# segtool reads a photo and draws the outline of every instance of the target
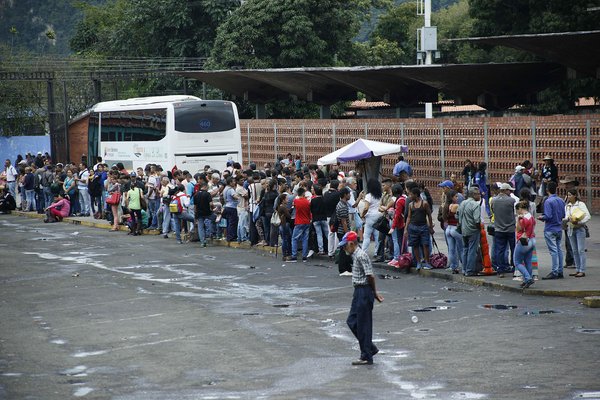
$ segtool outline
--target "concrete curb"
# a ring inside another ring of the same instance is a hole
[[[523,289],[498,282],[486,280],[485,277],[467,277],[460,274],[454,274],[448,273],[443,270],[420,270],[418,274],[425,276],[429,276],[461,283],[469,284],[475,286],[482,286],[510,292],[519,293],[530,295],[553,296],[561,297],[582,298],[588,296],[600,296],[600,290],[565,290],[543,289]],[[505,278],[511,282],[512,282],[511,278]]]
[[[590,301],[589,307],[600,307],[600,289],[596,290],[565,290],[543,289],[523,289],[505,284],[495,281],[486,280],[485,277],[466,277],[460,274],[454,274],[441,270],[419,270],[414,272],[425,277],[430,277],[467,284],[474,286],[480,286],[505,291],[530,295],[565,297],[574,298],[597,297]],[[213,245],[249,250],[252,249],[261,251],[272,254],[276,252],[277,248],[268,246],[251,246],[246,242],[240,243],[223,241],[213,241]],[[112,227],[107,222],[84,221],[80,220],[75,217],[63,218],[63,222],[108,230]],[[399,270],[384,263],[373,263],[374,268],[395,273],[400,274]],[[43,219],[46,215],[28,212],[13,211],[13,214],[30,218]],[[161,232],[154,230],[144,230],[144,234],[149,235],[159,235]],[[128,228],[124,226],[119,226],[119,231],[128,231]],[[314,259],[320,259],[325,257],[317,256],[313,256]],[[507,277],[506,279],[512,281]]]
[[[600,308],[600,296],[588,296],[590,297],[585,297],[583,301],[583,304],[591,308]]]

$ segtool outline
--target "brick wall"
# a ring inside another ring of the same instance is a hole
[[[87,156],[88,150],[88,122],[89,118],[85,116],[69,125],[69,160],[77,163],[81,162],[82,154]]]
[[[548,154],[553,157],[558,167],[561,179],[567,175],[575,176],[580,182],[580,190],[583,200],[596,212],[600,212],[600,114],[564,115],[538,117],[494,117],[422,119],[352,120],[241,120],[244,163],[248,163],[248,150],[250,150],[250,159],[260,164],[274,161],[275,154],[300,153],[306,162],[315,163],[318,158],[359,138],[406,144],[409,148],[407,159],[413,167],[417,179],[423,181],[437,195],[437,183],[452,173],[460,174],[467,158],[477,163],[485,160],[485,138],[487,133],[488,174],[490,182],[508,180],[517,164],[527,159],[541,167],[544,156]],[[588,123],[590,134],[591,164],[591,200],[587,198],[588,190],[586,183],[586,154]],[[395,161],[395,156],[384,156],[384,173],[390,173]],[[346,170],[355,168],[352,163]],[[532,141],[535,133],[535,147]]]

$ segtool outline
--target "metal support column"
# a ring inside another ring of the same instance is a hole
[[[256,104],[255,109],[255,115],[256,119],[266,119],[266,108],[265,104]]]
[[[301,128],[302,136],[302,153],[303,161],[307,160],[306,159],[306,147],[305,128],[305,124],[303,123]]]
[[[94,93],[96,103],[102,102],[101,85],[101,81],[98,79],[93,79]]]
[[[274,134],[274,158],[275,162],[274,166],[277,162],[278,149],[277,138],[277,128],[276,124],[273,124]]]
[[[531,131],[532,151],[532,161],[534,168],[537,164],[537,155],[536,126],[535,121],[531,121]]]
[[[440,124],[440,151],[441,163],[442,179],[445,180],[446,178],[445,156],[445,144],[444,131],[443,124]]]
[[[330,106],[329,106],[324,105],[320,106],[320,119],[331,119],[331,110]]]
[[[70,160],[70,154],[69,135],[68,131],[69,127],[68,98],[67,91],[67,86],[66,81],[63,81],[63,102],[64,122],[65,120],[64,127],[64,146],[63,150],[65,151],[64,156],[64,161]]]
[[[404,123],[401,123],[400,125],[401,141],[401,145],[404,145]]]
[[[364,131],[365,135],[365,139],[368,139],[368,125],[369,124],[365,123]]]
[[[592,170],[591,165],[592,161],[591,156],[591,123],[589,119],[586,122],[586,174],[587,196],[587,203],[591,208],[592,200],[592,175],[591,177]]]
[[[332,126],[332,146],[334,152],[336,149],[336,126],[334,123]]]
[[[248,164],[250,164],[251,160],[251,153],[250,146],[251,148],[250,135],[250,125],[248,122],[247,127],[247,146],[248,160]]]
[[[488,126],[487,122],[484,122],[484,160],[487,165],[489,162],[488,140]]]
[[[54,80],[50,78],[47,82],[47,105],[48,119],[50,140],[50,144],[51,148],[50,151],[52,159],[56,161],[57,154],[55,121],[55,117],[54,86]]]

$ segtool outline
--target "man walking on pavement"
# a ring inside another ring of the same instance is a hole
[[[463,263],[463,274],[466,276],[477,276],[476,265],[477,257],[480,244],[481,230],[480,232],[481,222],[481,194],[478,187],[474,186],[469,189],[469,198],[461,203],[458,210],[459,225],[462,233],[464,247],[462,259]]]
[[[552,271],[546,276],[542,278],[543,280],[552,279],[563,279],[563,258],[561,246],[562,232],[562,221],[565,216],[565,202],[556,195],[557,184],[553,181],[550,181],[545,184],[548,196],[544,203],[544,210],[543,215],[539,216],[538,219],[545,222],[544,232],[544,236],[552,261]]]
[[[369,256],[358,245],[358,237],[355,231],[349,231],[343,237],[339,244],[341,250],[352,256],[353,262],[352,282],[354,287],[354,292],[352,302],[351,309],[346,322],[359,343],[361,354],[359,359],[352,362],[352,365],[369,365],[373,363],[373,356],[377,354],[380,350],[372,343],[372,312],[374,301],[382,302],[384,299],[377,291],[371,262]]]

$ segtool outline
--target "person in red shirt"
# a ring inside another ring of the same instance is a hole
[[[297,262],[298,241],[302,240],[302,261],[306,262],[308,258],[308,244],[309,230],[312,216],[310,209],[310,202],[305,196],[305,188],[301,186],[297,190],[297,195],[293,202],[296,213],[295,223],[292,235],[292,241],[291,245],[292,249],[290,262]]]
[[[400,256],[404,250],[402,247],[403,243],[403,237],[405,225],[404,215],[407,197],[404,193],[404,186],[401,182],[400,184],[395,184],[392,189],[393,194],[396,198],[394,209],[394,214],[390,230],[388,233],[392,235],[394,250],[394,258],[387,264],[397,268],[400,266],[398,261]]]
[[[535,244],[535,232],[534,232],[536,221],[530,213],[528,201],[523,201],[516,204],[515,208],[517,212],[516,235],[517,240],[514,255],[514,263],[516,268],[520,271],[523,276],[522,288],[529,288],[534,282],[532,275],[532,257]]]

